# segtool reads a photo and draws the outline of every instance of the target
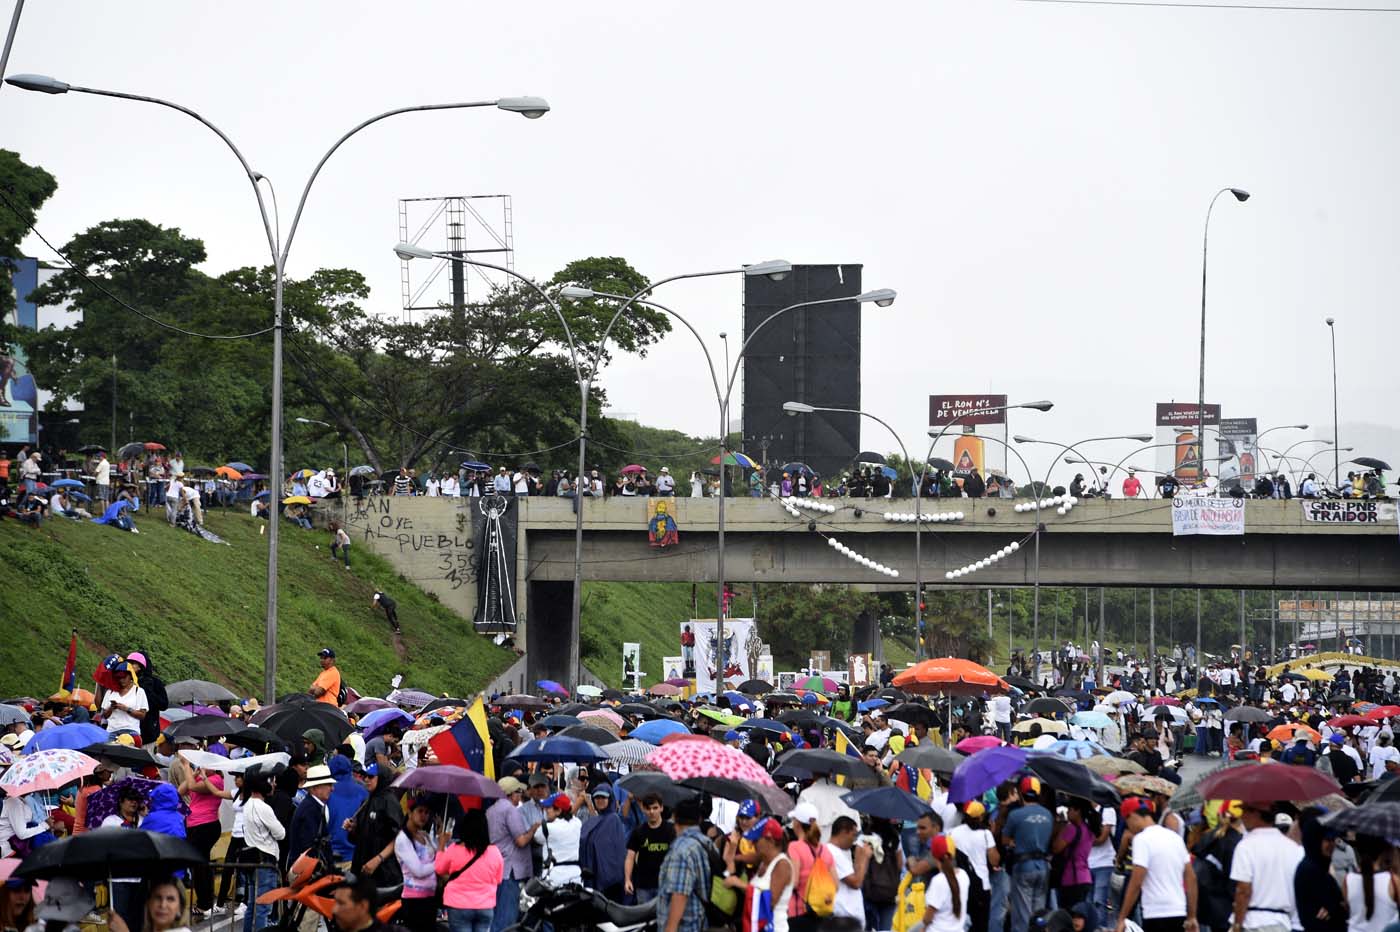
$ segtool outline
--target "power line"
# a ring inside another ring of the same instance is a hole
[[[270,327],[248,333],[232,335],[219,335],[196,332],[168,323],[139,310],[111,292],[99,281],[88,275],[83,269],[73,262],[56,246],[46,238],[4,194],[0,192],[0,201],[25,224],[27,228],[74,272],[90,285],[123,308],[162,328],[188,336],[214,340],[232,340],[251,339],[271,332],[276,328]]]
[[[1186,0],[1017,0],[1015,2],[1068,5],[1196,9],[1217,10],[1243,10],[1340,13],[1400,13],[1400,8],[1382,7],[1348,7],[1302,6],[1275,4],[1218,3],[1204,2],[1190,2]]]

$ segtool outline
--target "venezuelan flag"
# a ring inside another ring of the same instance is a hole
[[[440,763],[456,765],[478,772],[491,779],[495,779],[495,769],[486,713],[482,698],[479,694],[469,707],[466,715],[449,729],[432,738],[428,743]]]
[[[70,697],[76,686],[76,661],[78,634],[73,628],[59,692]]]

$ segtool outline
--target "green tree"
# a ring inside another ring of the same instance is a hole
[[[879,618],[883,605],[874,593],[861,591],[845,585],[790,585],[763,586],[760,598],[759,632],[762,638],[772,647],[776,664],[780,667],[804,667],[812,650],[829,650],[833,657],[843,657],[849,652],[854,628],[858,618],[866,613]]]
[[[6,286],[0,289],[0,347],[16,342],[16,333],[9,320],[15,309],[15,295],[8,281],[15,267],[13,260],[21,255],[20,243],[28,233],[38,211],[45,201],[55,193],[57,186],[55,178],[42,168],[26,164],[16,152],[0,148],[0,189],[3,193],[4,201],[0,208],[0,266],[6,273]]]

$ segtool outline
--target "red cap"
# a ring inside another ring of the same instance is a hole
[[[566,793],[559,793],[549,799],[546,805],[561,812],[571,812],[573,806],[571,798]]]
[[[1031,775],[1027,775],[1021,779],[1019,786],[1020,793],[1023,795],[1033,794],[1038,796],[1041,791],[1041,782],[1038,777]]]
[[[1120,809],[1120,816],[1124,819],[1135,813],[1153,814],[1156,810],[1151,800],[1143,797],[1131,796],[1123,800]]]
[[[932,839],[930,848],[932,856],[937,860],[941,860],[945,858],[955,856],[957,850],[955,842],[950,836],[940,834]]]

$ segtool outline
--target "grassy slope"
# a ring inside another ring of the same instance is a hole
[[[103,654],[140,648],[148,650],[167,682],[193,676],[217,681],[244,695],[261,692],[267,539],[251,516],[210,510],[208,526],[232,544],[228,547],[202,541],[145,512],[138,516],[139,536],[84,522],[50,521],[37,531],[10,521],[0,522],[0,618],[6,621],[0,644],[0,695],[47,694],[58,687],[70,629],[79,630],[79,680],[86,680]],[[472,632],[470,623],[397,576],[385,561],[357,548],[351,573],[330,562],[326,532],[306,532],[285,524],[281,535],[278,693],[306,688],[317,672],[315,651],[324,645],[334,646],[347,681],[363,693],[383,695],[394,672],[404,672],[406,685],[432,690],[466,691],[481,686],[508,666],[513,656]],[[397,657],[383,614],[371,611],[371,584],[373,579],[398,601],[405,657]]]
[[[583,661],[590,671],[610,685],[620,686],[622,677],[621,645],[625,642],[641,643],[642,656],[643,685],[651,685],[661,680],[661,657],[680,654],[680,623],[692,617],[691,583],[584,583],[581,618]]]

